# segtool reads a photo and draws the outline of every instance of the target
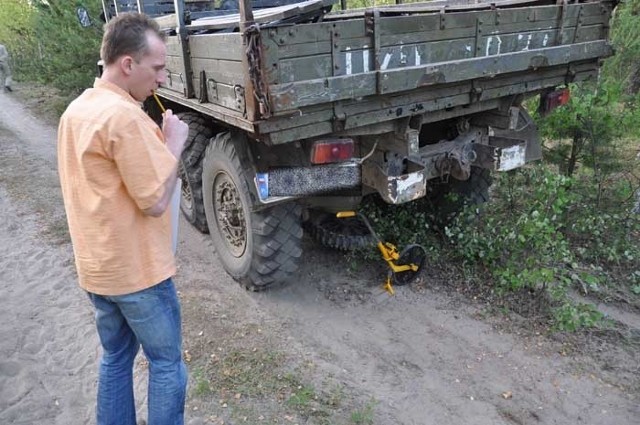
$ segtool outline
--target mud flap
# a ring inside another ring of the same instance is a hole
[[[393,176],[389,175],[382,170],[379,165],[373,162],[363,164],[363,184],[375,188],[383,199],[388,203],[393,204],[399,204],[409,202],[422,197],[426,195],[428,174],[425,165],[406,159],[406,173],[401,175]]]
[[[489,136],[489,145],[479,144],[474,144],[473,147],[477,156],[473,165],[480,167],[498,171],[508,171],[523,166],[526,162],[526,156],[527,144],[525,140],[503,137]]]

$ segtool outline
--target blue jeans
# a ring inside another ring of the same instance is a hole
[[[170,278],[152,287],[132,294],[116,296],[103,296],[89,293],[89,297],[96,308],[96,321],[98,333],[103,349],[103,356],[100,363],[97,405],[97,425],[136,425],[136,416],[133,389],[133,366],[136,355],[141,345],[149,363],[148,416],[148,425],[182,425],[184,421],[184,409],[187,379],[186,367],[182,359],[182,351],[180,307],[175,288]]]

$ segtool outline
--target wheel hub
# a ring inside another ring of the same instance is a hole
[[[192,190],[186,173],[182,164],[179,168],[179,177],[181,180],[181,201],[186,209],[191,210],[193,206],[193,201]]]
[[[231,253],[236,257],[242,256],[245,251],[247,242],[246,221],[241,199],[238,191],[235,185],[229,176],[224,173],[220,173],[216,178],[214,184],[214,204],[218,226],[228,246]]]

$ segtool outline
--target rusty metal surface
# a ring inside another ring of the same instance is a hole
[[[244,35],[246,46],[246,50],[248,73],[253,91],[245,92],[245,96],[253,97],[252,102],[257,109],[254,117],[261,119],[267,119],[271,117],[271,102],[269,96],[269,90],[264,73],[264,57],[261,39],[261,33],[258,25],[254,24],[244,29]]]
[[[423,165],[409,160],[407,172],[399,175],[390,175],[378,164],[374,162],[365,162],[362,166],[362,183],[373,188],[374,188],[387,203],[394,204],[400,204],[412,201],[420,198],[426,195],[426,184],[428,177],[428,173]]]

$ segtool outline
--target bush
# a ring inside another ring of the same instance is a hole
[[[5,36],[4,32],[9,32],[6,44],[11,54],[17,80],[52,85],[73,97],[85,88],[91,86],[95,76],[96,64],[99,59],[99,48],[101,37],[101,30],[95,26],[84,29],[79,25],[76,15],[76,4],[67,0],[32,1],[20,0],[4,0],[0,13],[0,36]],[[100,0],[86,0],[83,4],[94,18],[99,16],[101,5]],[[100,26],[101,20],[93,23]]]

